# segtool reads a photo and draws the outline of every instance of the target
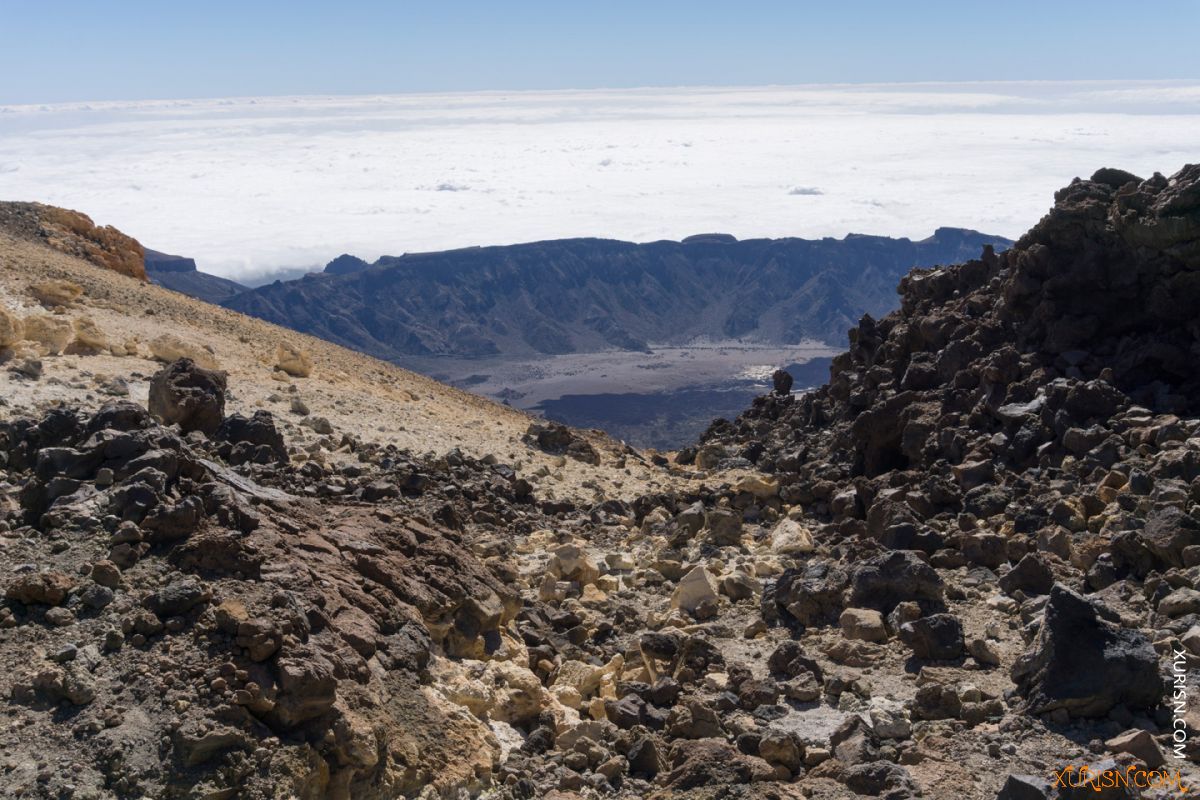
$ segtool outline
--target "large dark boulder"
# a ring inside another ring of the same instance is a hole
[[[271,412],[258,409],[250,418],[240,414],[232,414],[222,422],[214,435],[222,444],[218,451],[233,465],[244,463],[288,463],[288,453],[283,437],[276,427]]]
[[[1063,709],[1078,717],[1101,717],[1120,704],[1132,709],[1149,709],[1160,705],[1164,691],[1157,654],[1148,638],[1140,632],[1123,628],[1116,624],[1113,614],[1060,584],[1056,584],[1051,591],[1046,607],[1044,620],[1030,649],[1013,665],[1012,677],[1032,713],[1040,713]]]
[[[1050,591],[1054,583],[1054,576],[1044,556],[1037,553],[1028,553],[1019,561],[1015,567],[999,579],[998,584],[1002,590],[1009,594],[1020,591],[1027,595],[1044,595]]]
[[[183,432],[198,431],[211,435],[216,432],[223,420],[226,390],[226,373],[197,366],[191,359],[182,358],[156,372],[151,380],[149,392],[149,411],[165,424],[178,424]]]
[[[801,569],[788,569],[774,583],[769,585],[763,595],[762,606],[763,619],[793,621],[802,625],[833,624],[843,609],[842,596],[848,581],[847,573],[838,566],[825,562],[813,562]]]
[[[887,615],[901,602],[916,601],[926,613],[939,611],[944,607],[943,592],[943,583],[936,571],[914,551],[894,551],[868,559],[856,571],[852,580],[850,600],[850,606],[875,609]]]
[[[942,613],[920,618],[902,625],[899,630],[899,638],[910,647],[917,658],[932,660],[953,660],[962,656],[964,649],[964,639],[962,625],[956,617],[950,614]]]

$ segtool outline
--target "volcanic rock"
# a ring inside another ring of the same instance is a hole
[[[1012,678],[1034,714],[1063,709],[1073,716],[1090,717],[1103,715],[1119,704],[1132,708],[1155,708],[1165,693],[1156,654],[1149,640],[1141,633],[1121,627],[1106,617],[1111,615],[1061,584],[1056,584],[1050,593],[1044,620],[1030,649],[1017,661],[1012,670]]]
[[[964,644],[962,626],[958,619],[950,614],[941,613],[928,616],[903,624],[899,629],[899,638],[912,649],[914,656],[921,659],[948,660],[959,658],[963,654]]]
[[[206,369],[197,365],[187,358],[181,358],[155,373],[151,380],[149,399],[149,411],[166,424],[179,424],[183,431],[200,431],[207,434],[215,434],[224,419],[226,383],[225,373]]]

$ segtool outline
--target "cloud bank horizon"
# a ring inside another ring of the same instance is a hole
[[[1105,165],[1148,175],[1200,160],[1200,83],[1190,81],[938,83],[249,98],[0,106],[0,199],[35,200],[76,209],[139,238],[148,247],[194,257],[202,270],[250,282],[290,268],[317,268],[344,251],[363,257],[580,236],[647,241],[720,231],[740,238],[869,234],[923,238],[942,226],[966,227],[1016,238],[1050,207],[1054,190]]]

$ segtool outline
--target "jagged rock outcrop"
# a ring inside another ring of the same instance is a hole
[[[820,432],[845,451],[841,472],[870,479],[886,472],[922,469],[937,475],[943,467],[958,466],[958,473],[945,475],[946,491],[955,494],[976,489],[978,473],[998,445],[1004,465],[1023,468],[1050,454],[1081,456],[1105,446],[1104,431],[1090,428],[1136,405],[1158,414],[1200,413],[1200,374],[1194,369],[1200,338],[1188,312],[1200,302],[1200,166],[1189,166],[1170,179],[1157,175],[1145,181],[1106,170],[1057,192],[1055,208],[1010,250],[952,267],[915,271],[900,282],[901,309],[878,322],[868,315],[850,332],[851,350],[833,361],[829,386],[801,398],[765,396],[734,425],[719,422],[705,435],[704,441],[761,441],[769,447],[752,461],[784,472],[817,443],[806,438]],[[954,435],[959,426],[971,434]]]
[[[323,269],[324,274],[339,275],[344,275],[361,271],[369,267],[370,263],[362,259],[349,254],[343,254],[329,261]]]

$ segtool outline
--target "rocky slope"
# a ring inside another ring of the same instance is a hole
[[[16,797],[843,798],[858,796],[991,799],[1176,797],[1200,784],[1200,716],[1190,695],[1200,674],[1200,426],[1194,401],[1197,328],[1182,312],[1200,269],[1200,166],[1165,179],[1105,170],[1058,193],[1054,209],[1010,252],[906,277],[899,312],[859,323],[826,388],[797,398],[785,377],[738,420],[718,422],[678,463],[620,448],[602,436],[539,423],[330,346],[188,301],[15,240],[0,240],[5,307],[13,308],[0,439],[0,714],[0,785]],[[38,267],[89,284],[55,315],[116,331],[132,309],[156,308],[136,326],[187,325],[213,349],[152,353],[123,341],[121,356],[84,350],[78,325],[62,356],[44,351],[28,284]],[[114,400],[103,371],[117,372],[137,391]],[[319,417],[273,397],[320,403]],[[1119,777],[1156,788],[1106,788]],[[420,395],[406,406],[394,384]]]
[[[475,356],[591,352],[609,349],[645,349],[648,343],[686,342],[698,336],[722,339],[749,337],[769,342],[793,343],[808,339],[841,343],[846,329],[865,311],[881,314],[894,307],[895,282],[912,267],[954,262],[977,255],[984,244],[1006,245],[1006,239],[945,227],[921,242],[864,236],[812,241],[793,239],[738,241],[726,235],[695,236],[680,242],[631,243],[596,239],[579,239],[386,257],[369,266],[351,256],[338,257],[322,274],[260,287],[225,302],[231,308],[385,359],[432,355]]]
[[[109,226],[99,227],[87,216],[79,212],[39,203],[23,202],[0,202],[0,225],[8,234],[44,244],[57,251],[81,258],[106,269],[142,280],[146,279],[143,248],[136,240]]]
[[[1200,649],[1200,406],[1196,405],[1200,339],[1193,312],[1200,304],[1200,167],[1191,165],[1172,177],[1143,179],[1109,168],[1058,191],[1054,209],[1009,251],[948,268],[915,271],[901,282],[901,309],[879,321],[865,317],[851,333],[851,350],[833,361],[829,385],[799,398],[782,390],[761,398],[733,423],[719,419],[683,460],[709,464],[732,458],[752,462],[777,480],[782,501],[804,507],[816,538],[854,557],[797,568],[765,594],[764,614],[801,627],[847,619],[844,605],[864,603],[892,616],[912,600],[910,624],[896,618],[896,632],[917,657],[969,658],[984,670],[1000,666],[1012,680],[1000,730],[1053,730],[1080,742],[1104,739],[1133,722],[1146,743],[1172,744],[1165,682],[1175,667],[1193,683]],[[942,587],[992,610],[993,621],[974,639],[969,623],[940,613]],[[897,570],[884,598],[862,591],[863,568],[853,565],[872,552]],[[934,693],[917,692],[912,717],[947,714],[924,703],[945,703],[952,681]],[[1022,632],[1025,650],[1014,660],[1001,646],[1003,625]],[[1197,723],[1196,711],[1186,701],[1178,708],[1189,729]],[[1197,745],[1190,739],[1179,754],[1195,762]]]
[[[194,259],[162,253],[154,250],[146,249],[144,263],[148,279],[155,284],[210,303],[220,304],[248,288],[234,281],[199,271]]]
[[[517,533],[550,514],[582,514],[601,498],[632,498],[663,483],[669,474],[604,436],[551,430],[525,444],[531,418],[371,359],[228,312],[93,265],[6,227],[0,229],[0,590],[1,795],[71,797],[204,796],[391,797],[488,785],[501,751],[495,733],[446,694],[426,670],[441,660],[483,656],[499,642],[511,654],[516,594],[499,581],[508,574],[471,553],[463,537],[469,525]],[[343,753],[322,738],[331,725],[343,730]],[[388,651],[398,660],[376,674]],[[333,614],[313,627],[309,614]]]

